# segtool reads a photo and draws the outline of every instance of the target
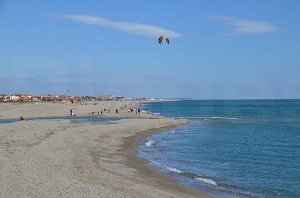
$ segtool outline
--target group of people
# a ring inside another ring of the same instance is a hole
[[[101,111],[88,113],[90,115],[98,115],[102,114],[106,112],[111,112],[111,109],[108,109],[104,108],[100,110]],[[134,113],[135,111],[135,114],[139,114],[141,113],[141,109],[139,108],[134,108],[132,107],[127,109],[128,113]],[[124,106],[119,108],[115,109],[115,113],[117,114],[120,113],[120,110],[123,110],[128,107],[127,106],[126,103]],[[70,116],[76,116],[76,114],[74,114],[72,109],[70,109]],[[148,113],[148,109],[144,109],[146,110],[144,111]]]
[[[133,113],[135,111],[136,114],[140,114],[141,110],[139,109],[130,108],[129,110],[128,108],[128,112]]]
[[[100,113],[103,114],[103,112],[109,112],[112,110],[108,109],[107,110],[106,108],[102,110],[101,108],[101,111],[96,113],[97,112],[92,112],[88,114],[92,115],[100,115]],[[140,114],[141,112],[142,111],[138,108],[139,109],[130,108],[129,107],[128,112],[133,113],[135,111],[136,114]],[[70,116],[72,117],[77,115],[73,112],[73,109],[70,109]],[[19,121],[27,121],[27,119],[22,116],[20,116]],[[115,111],[117,115],[119,112],[119,110],[117,109]],[[146,112],[148,112],[148,109],[146,109]],[[125,107],[126,109],[126,104]]]

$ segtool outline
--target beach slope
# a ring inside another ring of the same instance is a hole
[[[136,157],[136,148],[139,141],[151,133],[186,123],[186,120],[175,120],[167,118],[154,116],[147,114],[133,115],[124,110],[119,113],[126,118],[106,124],[88,123],[75,123],[68,120],[39,120],[0,124],[0,197],[207,197],[196,190],[181,186],[168,177],[148,167],[146,161]],[[26,105],[0,105],[2,119],[9,111],[9,117],[18,117],[21,110],[28,109],[26,116],[51,116],[67,112],[70,107],[62,104],[50,104]],[[72,107],[83,115],[91,110],[94,106]],[[124,103],[109,104],[113,108],[120,108]]]

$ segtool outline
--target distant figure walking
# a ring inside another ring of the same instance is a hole
[[[71,108],[70,111],[70,116],[73,116],[73,112]]]
[[[116,114],[120,113],[119,112],[117,108],[116,110]]]
[[[20,116],[19,121],[27,121],[27,119],[26,119],[22,116]]]

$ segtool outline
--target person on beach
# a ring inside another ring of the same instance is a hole
[[[116,114],[120,113],[119,112],[117,108],[116,110]]]
[[[73,116],[73,112],[71,108],[70,111],[70,116]]]
[[[22,116],[20,116],[19,121],[27,121],[27,119],[26,119]]]

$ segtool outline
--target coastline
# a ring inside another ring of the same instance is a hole
[[[176,120],[144,113],[137,115],[128,113],[126,109],[122,109],[118,114],[111,112],[104,115],[114,117],[118,116],[126,118],[106,124],[74,123],[68,120],[38,120],[4,124],[0,124],[1,133],[0,142],[0,197],[33,197],[37,196],[50,197],[168,197],[207,197],[207,195],[197,190],[176,183],[172,178],[157,171],[147,165],[147,161],[136,156],[138,142],[143,138],[153,133],[186,123],[187,120]],[[2,119],[23,116],[30,117],[64,115],[69,111],[70,105],[54,104],[27,104],[22,105],[0,105]],[[103,102],[102,107],[114,109],[122,107],[126,104],[128,108],[139,104],[132,102]],[[94,105],[78,106],[72,106],[78,115],[85,115],[99,107]]]
[[[122,152],[127,158],[126,162],[126,166],[137,169],[139,174],[142,178],[151,182],[151,184],[157,188],[164,188],[168,189],[172,192],[177,195],[177,193],[181,193],[185,194],[190,197],[210,197],[207,193],[199,191],[200,190],[191,187],[185,186],[177,182],[169,176],[156,170],[156,169],[149,166],[149,162],[145,159],[137,156],[138,148],[137,148],[140,141],[152,134],[169,130],[177,127],[188,122],[182,122],[184,123],[177,124],[170,126],[164,127],[157,129],[152,129],[140,132],[132,136],[127,138],[122,147]]]

